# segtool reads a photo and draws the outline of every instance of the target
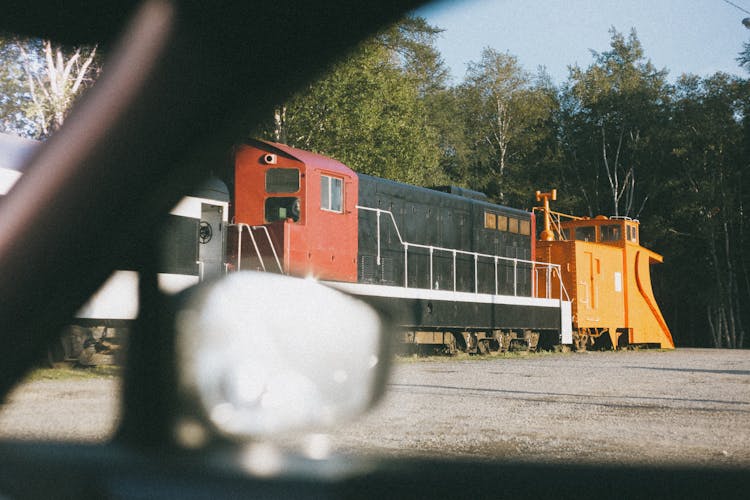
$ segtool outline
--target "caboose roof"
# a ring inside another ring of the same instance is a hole
[[[336,173],[349,176],[355,175],[355,172],[344,164],[336,160],[326,156],[295,148],[284,144],[267,141],[251,139],[247,141],[248,144],[271,153],[280,154],[284,156],[289,157],[303,163],[309,168],[317,168]]]

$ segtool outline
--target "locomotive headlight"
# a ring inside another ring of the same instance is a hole
[[[179,384],[183,402],[199,402],[188,412],[198,416],[221,434],[234,437],[262,437],[297,430],[328,426],[360,413],[372,405],[382,391],[388,362],[384,319],[372,308],[359,300],[315,282],[265,273],[243,272],[229,275],[219,281],[196,288],[176,316],[176,347]]]

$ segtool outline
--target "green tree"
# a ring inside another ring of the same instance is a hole
[[[742,67],[750,72],[750,42],[744,42],[742,51],[738,55],[736,59],[740,67]]]
[[[75,99],[94,82],[99,72],[99,65],[96,56],[96,48],[81,47],[68,50],[60,46],[53,46],[52,42],[34,39],[24,40],[17,38],[0,38],[0,85],[2,89],[0,96],[0,107],[3,130],[21,135],[38,138],[43,138],[48,136],[61,126]]]
[[[39,128],[41,137],[46,137],[61,127],[73,103],[88,86],[92,85],[99,73],[99,68],[96,62],[96,47],[67,50],[60,46],[53,46],[49,40],[42,42],[41,52],[31,53],[20,46],[24,57],[24,65],[30,98],[29,111]]]
[[[709,333],[710,344],[716,347],[738,348],[744,345],[744,330],[750,298],[747,249],[750,243],[746,231],[748,216],[743,209],[747,202],[748,176],[747,134],[750,102],[750,88],[747,82],[721,73],[709,77],[683,76],[677,83],[671,123],[670,161],[665,167],[661,181],[664,186],[661,196],[665,210],[651,223],[654,229],[661,232],[658,237],[669,256],[665,269],[670,284],[667,296],[675,321],[700,342],[702,334]]]
[[[437,131],[431,126],[426,102],[427,96],[442,86],[447,73],[431,42],[437,31],[418,18],[409,18],[360,45],[349,57],[335,65],[325,76],[277,108],[273,125],[263,133],[268,138],[331,156],[360,172],[421,185],[440,183],[446,178],[441,170]]]
[[[562,180],[566,191],[577,190],[585,211],[592,215],[601,213],[637,217],[642,213],[654,187],[650,181],[654,169],[663,159],[660,141],[668,116],[669,89],[665,80],[667,70],[657,70],[645,56],[634,29],[627,38],[612,28],[609,52],[594,53],[594,63],[584,70],[577,66],[571,67],[568,81],[562,90],[561,121],[561,146],[565,156],[565,169]]]
[[[455,154],[449,170],[454,180],[485,192],[495,201],[527,207],[536,182],[535,174],[548,158],[555,136],[553,123],[557,105],[556,90],[543,70],[536,79],[521,67],[516,57],[485,47],[478,62],[469,63],[465,80],[454,92],[454,108],[462,134],[455,137],[456,142],[452,150]]]
[[[37,135],[35,123],[28,113],[28,108],[32,100],[26,82],[26,75],[24,55],[21,46],[24,43],[28,45],[34,42],[25,42],[9,37],[0,37],[0,131],[28,137],[33,137]]]

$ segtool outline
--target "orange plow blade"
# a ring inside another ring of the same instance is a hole
[[[632,335],[630,342],[636,344],[660,344],[662,348],[675,348],[671,333],[657,304],[653,294],[650,275],[650,262],[662,262],[662,256],[641,248],[635,254],[633,265],[637,289],[639,293],[630,300],[629,309],[630,322]]]

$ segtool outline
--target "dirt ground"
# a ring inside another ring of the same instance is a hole
[[[466,457],[506,461],[580,462],[606,464],[677,464],[750,468],[750,351],[679,349],[675,351],[604,352],[555,354],[461,360],[446,358],[408,360],[396,363],[386,396],[379,406],[367,415],[328,434],[332,448],[343,453],[410,456]],[[115,378],[36,380],[19,387],[0,408],[0,437],[100,441],[112,435],[117,423],[119,383]]]

